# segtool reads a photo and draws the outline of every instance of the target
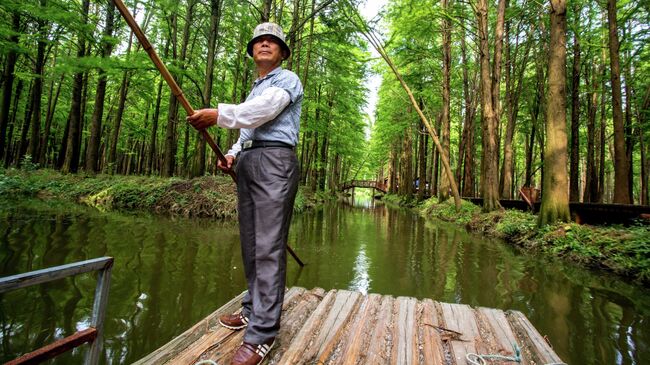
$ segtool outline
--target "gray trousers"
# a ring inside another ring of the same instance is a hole
[[[244,315],[250,319],[244,338],[245,343],[261,344],[276,336],[279,330],[281,313],[285,289],[286,275],[286,247],[291,217],[299,180],[299,169],[296,155],[292,149],[277,147],[266,147],[242,151],[238,159],[236,170],[238,177],[238,201],[240,236],[242,255],[248,290],[242,302]]]

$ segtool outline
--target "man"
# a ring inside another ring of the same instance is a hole
[[[286,247],[290,221],[299,178],[298,164],[294,149],[298,141],[299,123],[303,93],[302,85],[297,75],[280,67],[283,60],[289,57],[290,51],[285,42],[281,27],[273,23],[262,23],[255,28],[252,40],[248,44],[246,53],[254,59],[258,76],[246,101],[237,105],[219,103],[218,109],[202,109],[187,119],[197,129],[201,130],[215,124],[225,128],[240,128],[241,132],[238,140],[226,154],[226,163],[219,162],[217,166],[222,170],[229,171],[237,158],[236,168],[241,249],[248,290],[242,302],[242,312],[220,317],[220,324],[235,331],[246,327],[243,343],[234,355],[231,365],[259,364],[268,353],[278,332],[285,288],[286,268]]]

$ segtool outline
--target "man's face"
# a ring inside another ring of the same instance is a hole
[[[253,46],[253,58],[256,64],[262,63],[279,64],[283,59],[283,52],[280,44],[276,41],[274,37],[270,36],[261,36]]]

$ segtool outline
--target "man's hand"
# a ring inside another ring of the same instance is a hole
[[[228,173],[231,171],[233,163],[235,159],[235,157],[231,155],[227,155],[225,156],[226,160],[226,164],[224,165],[221,159],[218,159],[217,164],[217,168],[218,168],[223,171],[223,172]]]
[[[197,111],[192,115],[187,117],[186,119],[194,128],[198,130],[202,130],[207,128],[217,123],[218,115],[218,109],[202,109]]]

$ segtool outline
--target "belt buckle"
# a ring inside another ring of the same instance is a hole
[[[244,141],[242,147],[244,149],[248,149],[252,147],[253,143],[253,141],[251,140],[246,140],[248,141]]]

